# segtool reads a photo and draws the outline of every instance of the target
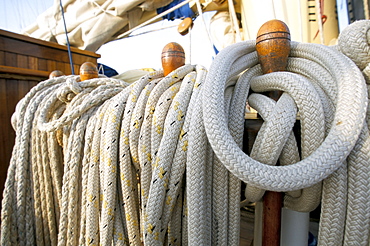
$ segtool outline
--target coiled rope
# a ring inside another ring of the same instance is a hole
[[[249,200],[260,200],[264,189],[285,192],[285,206],[298,211],[312,211],[321,201],[322,209],[320,221],[319,245],[368,245],[370,208],[369,165],[370,156],[367,90],[363,74],[368,78],[367,60],[360,69],[345,55],[349,45],[340,39],[337,49],[311,44],[293,43],[287,71],[262,75],[255,50],[255,41],[240,42],[221,51],[212,64],[208,73],[204,67],[188,65],[181,67],[164,77],[161,71],[148,74],[132,84],[104,77],[81,82],[77,76],[66,76],[43,81],[33,88],[18,104],[12,119],[13,126],[16,131],[16,142],[9,168],[2,202],[1,245],[207,245],[239,245],[240,180],[247,183],[246,193]],[[250,156],[242,152],[245,106],[247,102],[258,110],[264,121]],[[291,131],[299,111],[302,134],[302,158],[298,151],[298,143]],[[367,44],[368,22],[363,22],[354,32],[361,37],[350,34],[360,45]],[[284,95],[276,102],[259,93],[269,90],[282,90]],[[359,49],[368,53],[370,47],[366,46]],[[278,159],[282,165],[274,166]]]
[[[265,75],[259,75],[249,80],[243,80],[243,83],[250,83],[252,90],[258,92],[273,90],[281,90],[290,95],[295,101],[301,116],[304,112],[304,107],[313,108],[317,103],[322,108],[331,109],[325,101],[331,100],[330,104],[334,107],[334,113],[328,113],[325,126],[326,130],[319,128],[322,132],[326,132],[325,137],[319,147],[301,161],[291,165],[275,167],[264,164],[244,154],[234,141],[229,129],[230,125],[225,117],[225,112],[219,109],[224,108],[225,102],[219,99],[224,95],[225,83],[236,74],[248,69],[245,73],[253,72],[253,65],[257,64],[253,40],[248,43],[236,44],[225,49],[212,64],[204,86],[203,103],[204,122],[209,142],[218,157],[229,171],[248,184],[259,188],[277,191],[292,191],[303,188],[311,187],[324,179],[323,196],[322,200],[323,210],[320,227],[319,241],[321,245],[347,245],[357,241],[361,245],[368,245],[369,213],[369,206],[368,201],[364,201],[369,194],[369,142],[367,125],[365,118],[368,98],[367,91],[362,74],[354,64],[340,53],[330,48],[320,45],[293,43],[289,61],[288,70],[296,73],[282,72]],[[239,105],[245,105],[248,92],[233,90],[240,95],[235,95],[235,103],[232,107],[234,113],[239,120],[239,126],[243,125],[244,107]],[[275,150],[261,145],[256,148],[269,155]],[[327,95],[324,97],[315,97],[305,102],[300,101],[315,93]],[[317,72],[309,65],[316,63],[313,67],[322,67]],[[259,136],[268,139],[267,135],[260,131]],[[336,199],[330,199],[335,196],[342,198],[340,202]],[[254,97],[250,96],[248,100],[253,104]],[[287,205],[295,200],[286,199]],[[317,74],[323,74],[317,81]],[[311,86],[307,82],[317,84]],[[320,91],[315,91],[319,85]],[[307,62],[300,62],[301,58]],[[309,87],[303,87],[306,83]],[[338,211],[339,206],[342,210]]]

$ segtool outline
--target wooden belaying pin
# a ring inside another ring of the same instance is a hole
[[[174,70],[184,65],[185,65],[185,54],[184,50],[181,45],[175,42],[170,42],[172,43],[169,43],[163,48],[161,57],[162,67],[164,72],[164,76],[166,76]]]
[[[96,65],[91,62],[86,62],[82,64],[80,68],[80,80],[82,81],[95,78],[98,78],[98,70]]]
[[[58,77],[66,75],[61,71],[59,70],[55,70],[53,71],[49,74],[49,79]]]
[[[281,71],[285,71],[287,66],[288,58],[290,51],[290,35],[288,27],[284,22],[277,20],[271,20],[262,25],[258,32],[256,42],[256,46],[259,62],[261,64],[262,72],[265,74]],[[283,197],[281,192],[266,191],[263,200],[262,237],[262,245],[267,246],[276,246],[280,245],[281,221],[281,210],[283,203]],[[270,94],[273,99],[278,100],[280,93]]]
[[[290,52],[290,34],[289,29],[285,23],[281,21],[277,20],[271,20],[262,25],[259,30],[257,34],[256,45],[256,49],[258,54],[258,58],[261,65],[262,71],[265,74],[273,72],[281,71],[285,71],[287,66],[288,57]]]

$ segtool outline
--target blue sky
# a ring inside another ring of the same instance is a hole
[[[202,20],[199,16],[195,21],[193,31],[185,36],[180,35],[177,31],[177,27],[170,28],[133,37],[110,42],[102,46],[97,52],[102,57],[97,61],[115,69],[120,73],[133,69],[142,68],[148,68],[161,69],[161,63],[160,59],[162,49],[168,42],[176,42],[183,46],[187,57],[187,63],[196,64],[200,64],[209,67],[214,55],[213,47],[209,41],[207,33]],[[36,21],[37,16],[52,6],[55,0],[0,0],[0,29],[11,31],[17,33],[22,33],[22,30]],[[165,20],[150,25],[131,33],[136,34],[150,30],[156,30],[168,26],[177,25],[181,22],[180,20],[170,21]],[[210,19],[214,13],[208,11],[204,16],[206,27],[207,28]]]

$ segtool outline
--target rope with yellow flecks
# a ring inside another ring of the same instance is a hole
[[[368,89],[364,77],[368,79],[368,63],[355,62],[363,73],[342,52],[354,60],[361,56],[353,55],[349,44],[340,38],[336,49],[320,45],[293,43],[287,71],[262,75],[255,50],[255,41],[248,41],[232,45],[219,52],[208,72],[200,65],[184,65],[163,78],[162,71],[152,72],[131,84],[104,77],[80,82],[78,76],[65,76],[40,82],[18,104],[11,123],[16,131],[16,140],[3,195],[1,218],[1,245],[239,245],[240,197],[241,180],[247,184],[246,196],[249,201],[260,201],[265,189],[285,192],[284,206],[299,211],[311,211],[321,202],[319,245],[367,245],[369,240],[370,208],[369,198],[370,186],[370,144],[368,124]],[[264,121],[249,156],[242,152],[246,101],[260,113]],[[366,40],[370,24],[366,21],[355,23],[355,34],[346,34],[362,45]],[[297,149],[299,145],[292,131],[298,113],[300,118],[302,157]],[[285,91],[276,103],[261,93],[267,90]],[[367,42],[360,50],[368,52]],[[281,166],[274,166],[279,159]]]

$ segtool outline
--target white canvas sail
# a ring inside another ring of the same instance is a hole
[[[256,1],[242,0],[241,5],[242,21],[244,36],[245,39],[255,39],[259,28],[264,23],[272,19],[278,19],[286,23],[290,30],[292,40],[301,42],[316,43],[321,43],[319,34],[324,36],[324,44],[328,45],[333,39],[337,38],[338,34],[338,26],[335,9],[335,0],[327,0],[320,8],[316,0],[262,0]],[[323,32],[320,32],[320,22],[318,21],[320,17],[320,10],[321,8],[321,16],[326,16],[326,21],[322,26]],[[319,30],[318,36],[316,35]]]

